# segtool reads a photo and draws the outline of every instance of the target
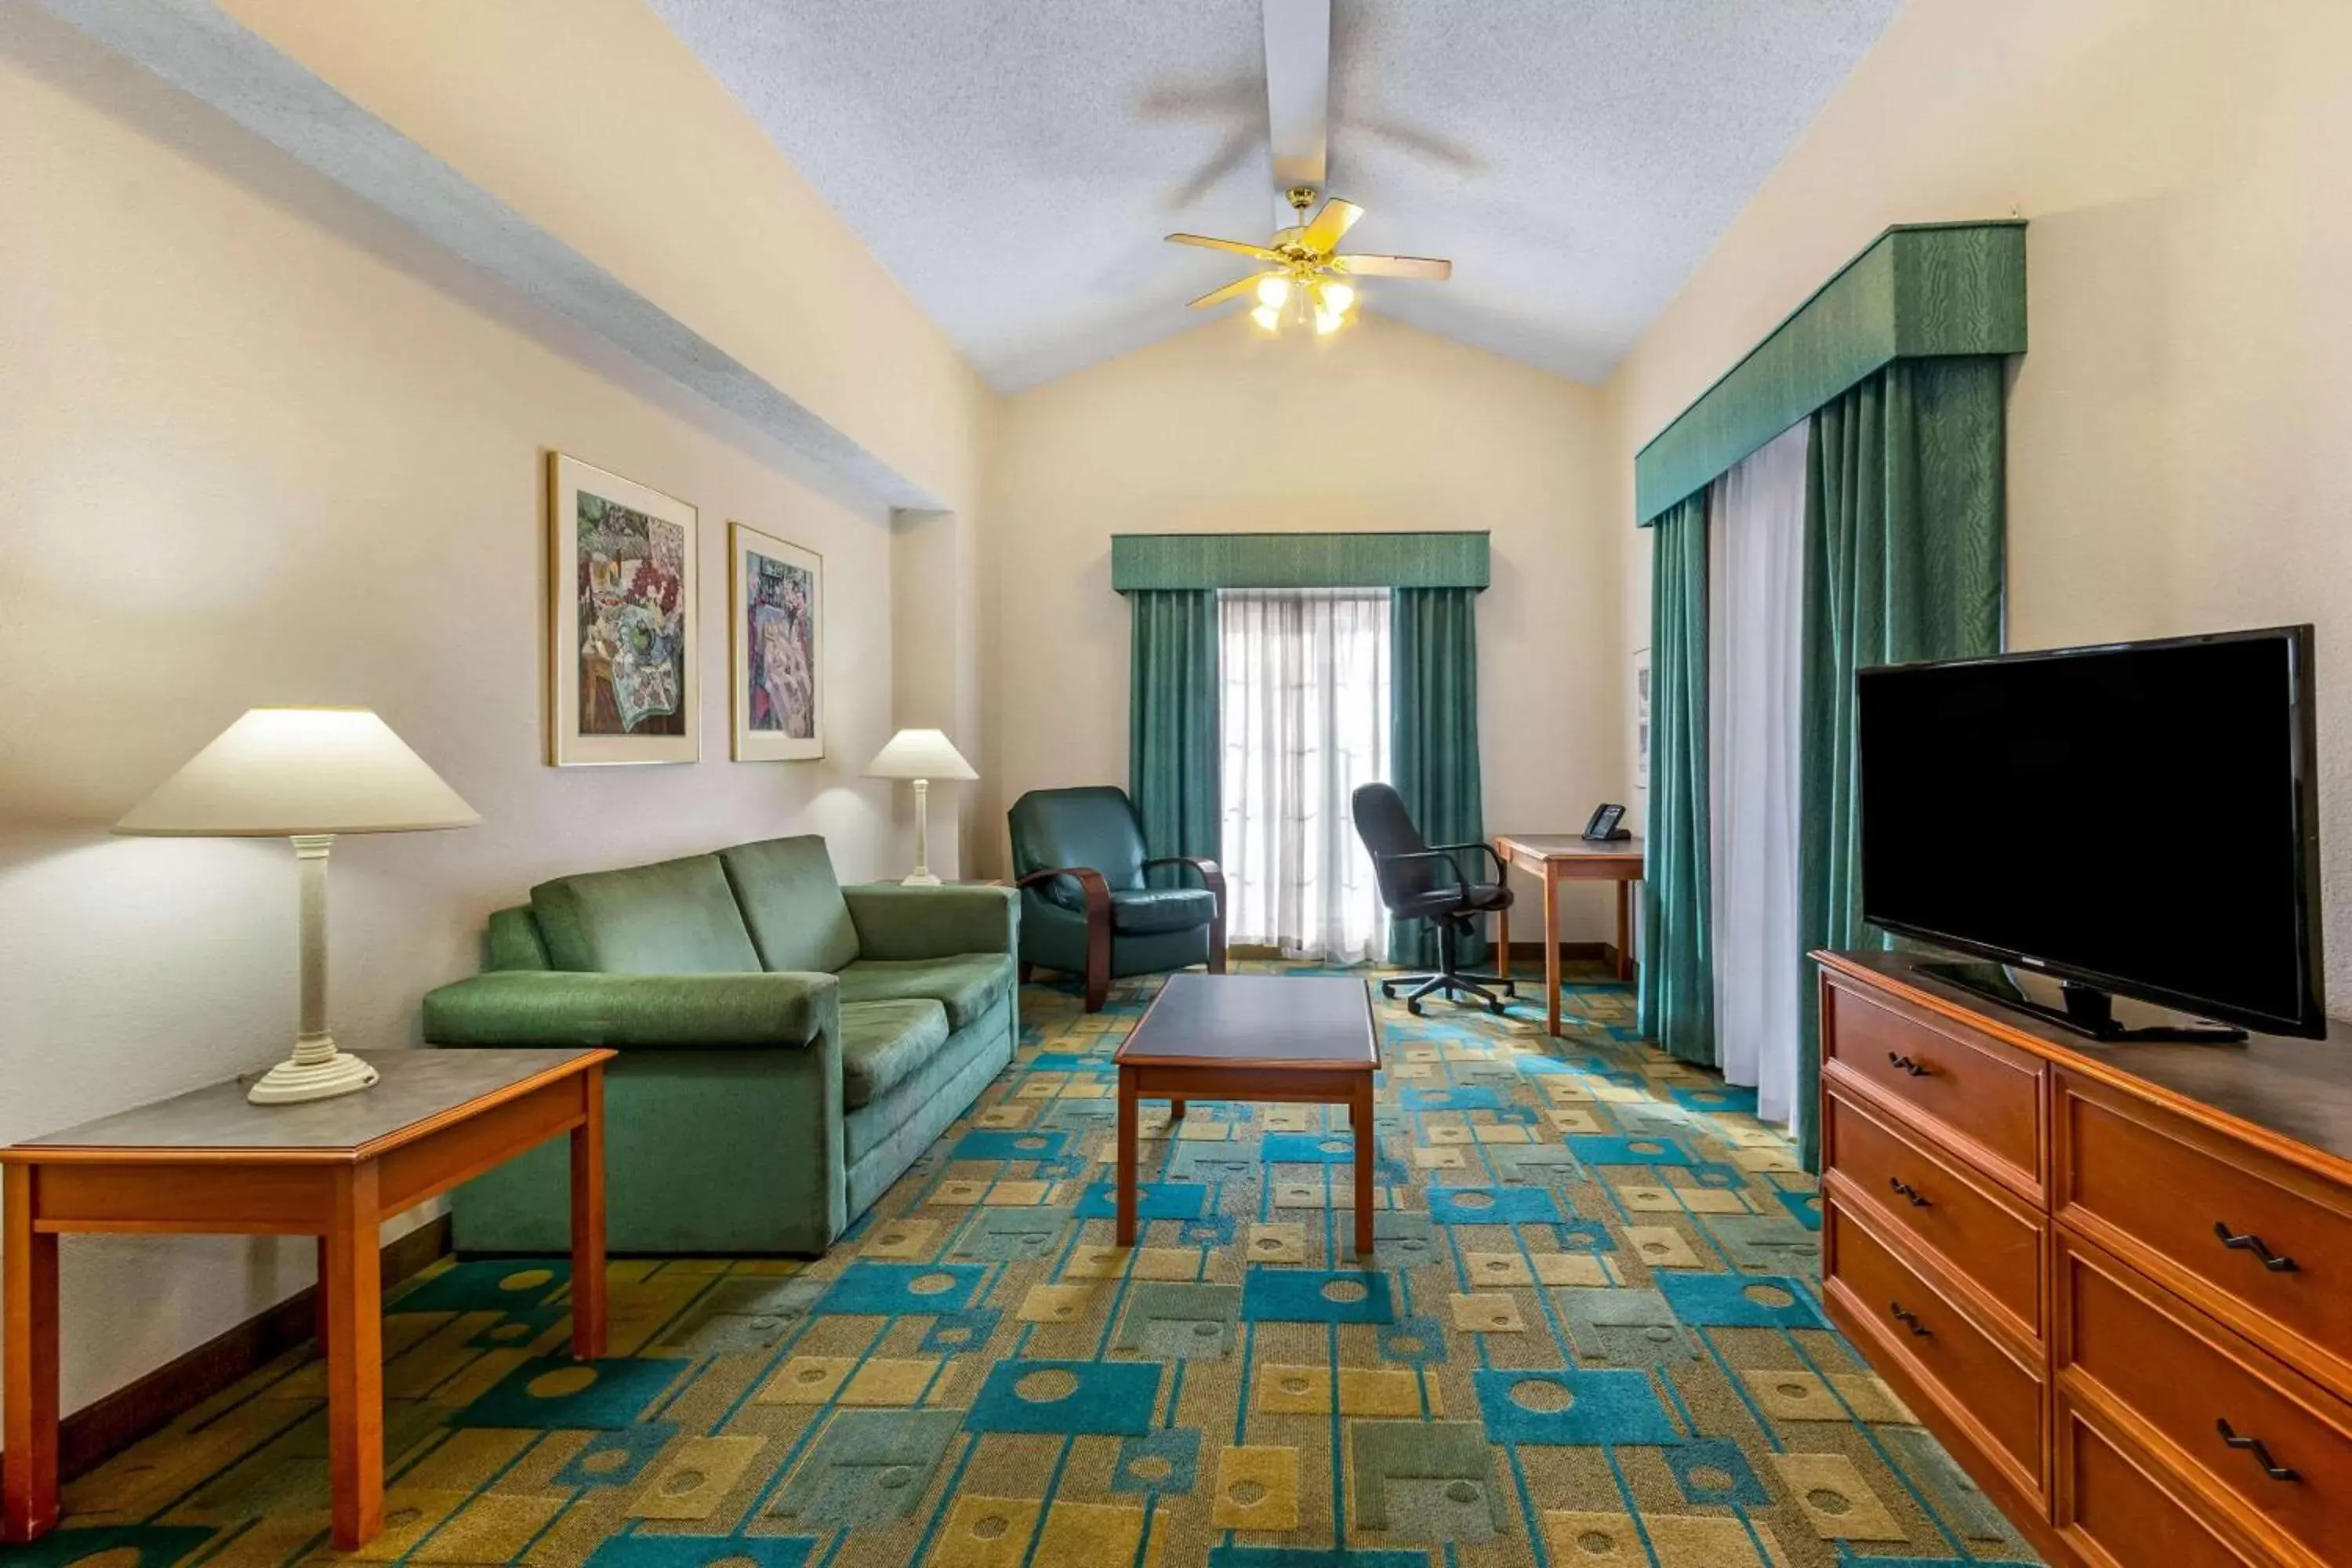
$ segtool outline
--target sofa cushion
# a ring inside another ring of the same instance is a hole
[[[837,971],[859,955],[858,937],[822,837],[809,835],[750,843],[720,850],[718,855],[761,963],[769,971]]]
[[[1015,967],[1011,955],[1001,953],[969,953],[933,959],[897,961],[859,960],[839,971],[840,997],[845,1008],[851,1003],[925,998],[940,1003],[945,1009],[950,1028],[961,1030],[982,1016],[995,999],[1012,990]]]
[[[702,855],[615,870],[571,876],[532,888],[531,907],[551,963],[558,970],[625,973],[758,973],[761,966],[717,856]]]
[[[1215,915],[1215,897],[1204,889],[1176,888],[1123,890],[1111,892],[1111,921],[1113,931],[1129,934],[1149,934],[1190,929],[1212,923]]]
[[[856,1003],[841,1006],[842,1059],[845,1107],[855,1110],[865,1106],[919,1071],[944,1046],[950,1035],[947,1012],[938,1001],[922,999]]]

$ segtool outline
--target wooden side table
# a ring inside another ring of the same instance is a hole
[[[1644,842],[1637,837],[1611,841],[1591,841],[1574,834],[1558,835],[1497,835],[1492,843],[1507,867],[1516,868],[1538,879],[1541,891],[1548,1033],[1556,1037],[1560,1033],[1560,967],[1557,885],[1562,880],[1605,880],[1616,883],[1617,949],[1616,978],[1621,982],[1631,978],[1631,887],[1643,878]],[[1502,973],[1509,974],[1509,913],[1507,908],[1497,915],[1497,942],[1503,952]]]
[[[369,1053],[383,1076],[370,1091],[290,1107],[248,1105],[242,1081],[220,1084],[0,1150],[5,1184],[0,1268],[5,1268],[5,1424],[0,1424],[0,1540],[30,1542],[58,1523],[58,1236],[63,1232],[282,1234],[318,1236],[321,1335],[328,1368],[333,1545],[355,1551],[383,1528],[383,1400],[378,1225],[558,1134],[571,1135],[573,1355],[599,1357],[605,1342],[602,1066],[614,1052],[593,1049],[410,1049]]]

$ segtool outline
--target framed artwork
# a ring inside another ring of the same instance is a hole
[[[1649,784],[1649,763],[1651,731],[1651,649],[1646,646],[1635,651],[1633,657],[1636,765],[1637,769],[1637,787],[1645,791]]]
[[[735,521],[730,525],[732,756],[738,762],[814,760],[824,756],[823,645],[823,561],[820,555]]]
[[[700,752],[697,662],[698,516],[693,506],[561,454],[550,454],[550,762],[558,766],[697,762]]]

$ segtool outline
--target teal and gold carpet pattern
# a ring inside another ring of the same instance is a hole
[[[1817,1198],[1780,1136],[1749,1115],[1752,1098],[1641,1046],[1622,986],[1571,985],[1572,1037],[1549,1041],[1528,999],[1507,1019],[1437,1005],[1422,1019],[1384,1005],[1376,1260],[1361,1264],[1348,1243],[1352,1142],[1338,1109],[1195,1103],[1171,1137],[1163,1107],[1147,1109],[1141,1245],[1112,1246],[1113,1050],[1150,1000],[1151,981],[1121,984],[1108,1012],[1087,1016],[1066,992],[1029,987],[1019,1061],[824,1261],[616,1260],[610,1359],[582,1366],[564,1359],[566,1270],[559,1262],[475,1260],[442,1267],[388,1306],[388,1528],[361,1561],[572,1568],[1779,1568],[2031,1561],[2029,1550],[1822,1316],[1816,1276]],[[321,1365],[297,1352],[68,1489],[68,1526],[36,1547],[0,1551],[0,1568],[106,1559],[106,1568],[259,1568],[328,1557]]]

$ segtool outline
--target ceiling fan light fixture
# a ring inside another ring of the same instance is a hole
[[[1356,290],[1345,282],[1327,281],[1318,286],[1318,302],[1320,310],[1343,318],[1355,302]]]
[[[1255,296],[1261,306],[1278,312],[1289,300],[1290,283],[1286,278],[1279,275],[1267,275],[1257,281]]]
[[[1278,331],[1281,322],[1281,314],[1278,310],[1265,305],[1261,305],[1250,310],[1250,317],[1260,328],[1270,333]]]
[[[1315,328],[1318,335],[1328,335],[1337,331],[1345,322],[1345,316],[1336,311],[1322,310],[1315,313]]]

